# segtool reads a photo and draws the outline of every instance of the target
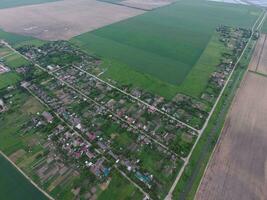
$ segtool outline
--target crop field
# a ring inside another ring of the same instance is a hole
[[[119,81],[125,82],[125,73],[134,74],[133,70],[139,74],[135,77],[128,77],[128,84],[141,85],[145,88],[150,87],[151,84],[155,88],[148,88],[157,93],[165,94],[167,90],[171,90],[166,97],[174,96],[177,92],[181,91],[190,95],[195,96],[199,95],[204,86],[207,84],[207,78],[210,74],[210,68],[216,66],[207,66],[204,58],[201,62],[199,59],[204,53],[206,58],[212,56],[218,48],[214,42],[214,33],[217,26],[221,24],[248,28],[251,27],[260,12],[257,8],[240,5],[193,1],[180,1],[176,3],[144,14],[79,36],[72,39],[72,42],[80,46],[87,51],[106,59],[108,70],[104,77],[109,75],[113,78]],[[201,82],[202,86],[193,90],[191,82],[192,80],[196,82]],[[117,71],[117,67],[121,68],[126,67],[121,76],[112,71]],[[207,46],[211,48],[205,51]],[[202,75],[197,75],[200,71]],[[112,77],[112,73],[117,75]],[[197,72],[193,72],[196,68]],[[203,67],[208,67],[208,70]],[[116,63],[110,65],[109,63]]]
[[[222,199],[241,199],[245,200],[258,199],[263,199],[267,196],[266,189],[266,155],[262,152],[266,152],[266,143],[267,139],[265,117],[267,113],[267,106],[266,102],[267,94],[267,77],[252,72],[248,72],[245,77],[242,84],[232,105],[232,107],[223,129],[222,136],[216,148],[203,179],[196,197],[197,200]]]
[[[17,47],[21,45],[27,45],[25,44],[31,45],[29,44],[36,45],[40,45],[44,43],[44,41],[33,38],[28,36],[24,36],[17,34],[10,33],[6,32],[1,29],[0,30],[0,40],[4,40],[15,47]]]
[[[4,62],[6,66],[7,65],[9,67],[14,69],[21,66],[29,64],[29,62],[25,59],[19,55],[17,54],[14,54],[10,55],[4,58]]]
[[[12,101],[18,103],[13,107],[16,111],[15,113],[13,112],[5,117],[0,117],[0,125],[1,129],[0,138],[0,150],[4,152],[6,155],[10,155],[20,149],[28,148],[30,146],[26,143],[32,138],[37,136],[35,135],[29,134],[24,137],[21,137],[20,132],[23,125],[29,119],[30,113],[25,112],[28,107],[35,107],[30,111],[40,111],[44,108],[34,99],[28,97],[30,96],[20,93],[13,96]],[[1,186],[0,195],[0,199],[10,200],[29,199],[38,199],[43,200],[48,199],[38,190],[19,172],[2,156],[0,154],[0,169],[1,167],[0,176],[0,188]],[[26,158],[29,157],[30,153],[27,153]],[[16,192],[14,192],[14,188],[16,188]],[[16,186],[19,182],[19,187]],[[35,151],[34,147],[32,150]]]
[[[43,4],[4,9],[0,10],[0,27],[6,31],[19,34],[30,36],[41,39],[48,40],[53,40],[68,39],[79,34],[94,30],[101,27],[144,13],[144,11],[123,6],[92,0],[82,0],[70,1],[66,0]]]
[[[21,80],[19,76],[16,73],[12,72],[6,72],[8,73],[0,74],[0,89],[2,89],[9,86],[14,84]]]
[[[140,9],[148,11],[151,10],[164,6],[166,6],[176,1],[174,0],[140,0],[100,0],[98,1],[102,1],[110,3],[118,4],[124,6]]]
[[[8,8],[13,7],[23,6],[35,4],[38,4],[52,2],[57,1],[59,0],[1,0],[0,3],[0,9]]]
[[[0,155],[0,169],[1,167],[0,174],[0,188],[1,186],[0,195],[0,199],[11,200],[31,199],[46,200],[47,198],[38,190],[9,163],[4,157]],[[14,191],[14,187],[15,189],[16,187],[15,192]],[[19,182],[19,186],[18,188],[18,184]]]
[[[258,41],[252,58],[249,67],[249,69],[253,71],[267,75],[267,55],[267,35],[263,34],[262,34]]]

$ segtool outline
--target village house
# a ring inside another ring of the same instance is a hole
[[[49,112],[45,111],[42,113],[42,115],[48,123],[52,123],[53,121],[53,117]]]

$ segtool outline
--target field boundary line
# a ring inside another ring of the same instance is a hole
[[[12,52],[8,54],[1,57],[0,58],[1,59],[2,59],[6,58],[15,54],[16,53]]]
[[[12,163],[12,166],[16,168],[17,171],[18,169],[18,173],[19,172],[34,186],[41,192],[49,199],[52,200],[56,200],[45,191],[36,184],[32,179],[17,166],[11,159],[0,150],[0,155],[2,155],[11,165]]]
[[[248,70],[248,72],[261,76],[267,78],[267,74],[264,74],[257,71]]]
[[[244,54],[249,44],[252,39],[255,27],[256,26],[258,21],[262,18],[262,14],[260,14],[260,15],[255,22],[252,27],[252,32],[250,37],[247,43],[238,59],[235,64],[226,82],[223,87],[210,112],[208,117],[205,122],[205,123],[200,131],[198,136],[190,152],[185,160],[185,161],[176,178],[172,186],[169,191],[169,192],[165,198],[165,200],[171,200],[172,198],[172,194],[185,169],[188,164],[192,154],[200,139],[209,122],[209,121],[215,110],[224,92],[226,87],[227,87],[230,80],[236,68]],[[264,14],[265,12],[266,11],[261,12]],[[265,14],[263,17],[264,20],[265,16]]]

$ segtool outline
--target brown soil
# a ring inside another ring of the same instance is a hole
[[[86,32],[91,31],[116,22],[144,13],[144,11],[127,7],[107,3],[94,0],[65,0],[56,2],[37,5],[34,5],[0,10],[0,27],[6,31],[20,34],[27,35],[46,40],[51,40],[68,39]]]
[[[196,200],[240,200],[267,200],[267,123],[266,119],[267,113],[267,77],[250,72],[248,72],[245,77],[243,82],[232,105],[232,107],[223,130],[221,138],[216,148],[208,167],[196,196]]]
[[[267,35],[263,35],[265,34],[261,35],[258,41],[250,63],[249,66],[249,68],[252,72],[253,71],[267,75]]]

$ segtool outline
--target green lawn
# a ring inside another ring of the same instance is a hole
[[[189,0],[182,0],[174,4],[146,13],[142,15],[107,26],[98,30],[80,35],[71,40],[74,43],[81,46],[84,50],[97,55],[105,59],[107,63],[111,61],[112,65],[108,71],[121,71],[111,68],[121,68],[127,66],[127,71],[125,70],[121,73],[113,72],[109,72],[105,75],[120,81],[125,82],[125,74],[134,75],[134,71],[138,75],[134,77],[127,76],[128,83],[150,89],[153,87],[157,89],[156,93],[168,93],[173,96],[180,91],[193,95],[198,94],[202,87],[194,88],[194,92],[191,92],[192,82],[201,70],[201,75],[207,73],[200,81],[206,80],[210,73],[210,67],[215,66],[204,66],[209,68],[200,70],[201,66],[196,67],[197,72],[191,72],[201,56],[205,50],[209,42],[212,42],[212,36],[217,26],[221,24],[250,28],[260,12],[258,8],[239,5],[218,3],[212,2]],[[172,85],[175,87],[163,87],[162,86]],[[174,86],[185,84],[179,87]],[[163,91],[167,89],[172,91]],[[108,63],[105,67],[109,67]],[[200,83],[204,85],[207,83]]]
[[[13,54],[4,58],[4,61],[5,65],[6,65],[11,68],[14,69],[21,66],[29,64],[29,63],[26,59],[19,55],[20,54],[14,53],[16,54]]]
[[[0,9],[15,7],[28,5],[37,4],[52,2],[57,1],[59,0],[1,0],[0,3]]]
[[[125,178],[118,172],[114,172],[110,183],[107,189],[102,192],[98,198],[98,200],[133,200],[131,199],[138,200],[142,200],[143,198],[143,196],[141,192]]]
[[[11,85],[16,84],[19,80],[20,82],[20,78],[16,73],[12,72],[7,72],[9,73],[0,74],[0,89],[2,89]]]

